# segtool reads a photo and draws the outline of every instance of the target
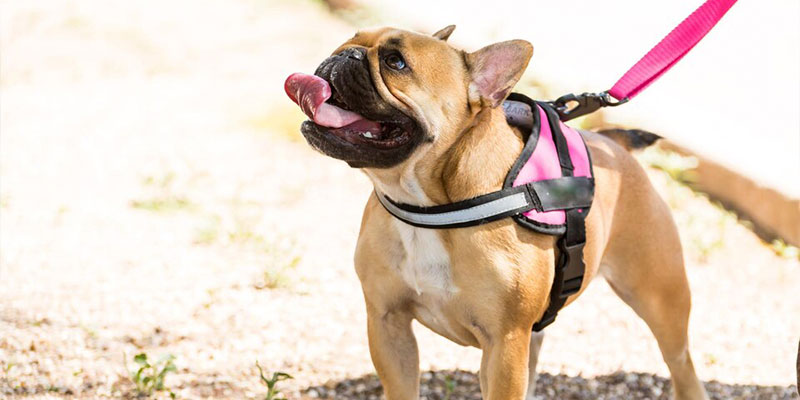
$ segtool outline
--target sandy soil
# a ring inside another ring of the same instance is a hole
[[[256,360],[268,371],[285,371],[295,378],[279,383],[289,398],[325,397],[368,398],[380,395],[366,347],[364,306],[351,260],[362,208],[371,188],[366,178],[339,162],[317,155],[299,140],[295,129],[302,117],[282,96],[282,79],[292,71],[310,71],[334,46],[352,35],[352,29],[314,3],[279,1],[140,2],[59,0],[42,3],[3,1],[0,122],[0,397],[83,398],[134,396],[136,391],[129,378],[134,354],[174,354],[178,371],[167,376],[166,384],[179,398],[261,398],[267,391],[259,381]],[[796,349],[800,324],[800,262],[778,256],[735,218],[655,170],[652,179],[672,205],[685,242],[694,303],[691,325],[691,344],[698,372],[716,398],[792,398]],[[599,280],[549,328],[540,364],[542,396],[565,398],[665,398],[669,392],[666,367],[646,326]],[[456,382],[453,398],[475,398],[479,350],[460,347],[418,328],[427,398],[444,398],[446,378]]]

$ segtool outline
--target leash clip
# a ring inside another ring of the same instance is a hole
[[[629,100],[627,97],[618,101],[613,101],[608,91],[598,93],[584,93],[577,95],[572,93],[564,95],[549,103],[557,112],[561,121],[567,121],[596,111],[601,108],[609,106],[614,107],[625,103]]]

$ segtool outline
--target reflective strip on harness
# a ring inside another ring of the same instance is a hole
[[[460,227],[478,225],[532,210],[541,212],[569,208],[589,207],[592,203],[594,182],[592,178],[582,177],[563,177],[554,179],[533,182],[523,185],[504,189],[470,199],[442,206],[420,207],[397,203],[376,190],[376,196],[389,213],[401,220],[414,226],[432,228]]]
[[[528,130],[522,152],[507,175],[500,190],[456,203],[425,207],[397,203],[376,190],[376,195],[382,205],[391,215],[413,226],[435,229],[466,227],[479,225],[510,216],[519,224],[540,233],[560,236],[557,242],[558,255],[548,308],[531,329],[538,331],[552,323],[569,297],[579,292],[582,286],[585,269],[583,250],[586,241],[584,220],[591,206],[594,192],[594,181],[588,149],[579,133],[561,122],[555,109],[549,103],[538,103],[520,94],[512,93],[509,98],[513,103],[504,107],[509,123]]]
[[[513,211],[518,212],[532,208],[529,201],[526,197],[525,193],[520,191],[485,203],[470,207],[456,210],[438,213],[422,213],[407,211],[401,208],[381,194],[376,192],[378,198],[385,208],[396,217],[404,221],[417,225],[438,227],[465,223],[467,222],[488,220],[490,218]]]

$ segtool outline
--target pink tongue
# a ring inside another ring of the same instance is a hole
[[[316,124],[331,128],[339,128],[359,122],[358,126],[364,130],[380,130],[380,125],[376,122],[367,120],[358,114],[343,109],[325,102],[331,97],[331,89],[327,81],[317,76],[298,73],[294,73],[287,78],[284,87],[286,93],[294,102],[298,104],[306,115],[313,120]]]

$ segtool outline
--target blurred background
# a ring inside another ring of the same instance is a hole
[[[362,208],[372,189],[364,175],[310,150],[297,130],[304,116],[283,94],[283,80],[292,72],[312,73],[321,60],[362,26],[391,25],[428,33],[453,23],[459,25],[449,42],[471,51],[496,41],[522,37],[535,45],[533,62],[517,89],[544,100],[566,93],[604,90],[698,5],[700,1],[643,2],[631,0],[552,2],[535,1],[487,2],[253,0],[157,1],[48,0],[32,2],[1,0],[0,9],[0,397],[268,398],[268,383],[289,398],[377,399],[382,395],[367,350],[364,305],[352,261]],[[741,1],[691,54],[631,103],[573,122],[583,128],[618,125],[650,130],[668,138],[662,145],[638,155],[657,188],[671,207],[683,238],[693,299],[690,339],[696,367],[713,398],[795,398],[795,361],[800,327],[800,155],[800,3],[794,0]],[[600,279],[549,328],[540,362],[539,395],[543,398],[669,398],[668,370],[646,325]],[[477,379],[480,351],[457,346],[415,325],[420,343],[424,399],[479,399]]]

